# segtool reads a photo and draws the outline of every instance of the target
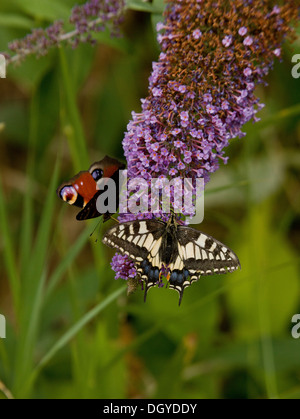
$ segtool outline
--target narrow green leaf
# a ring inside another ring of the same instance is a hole
[[[43,272],[44,267],[47,256],[47,251],[49,244],[49,240],[52,229],[52,224],[51,222],[54,210],[54,205],[56,201],[57,197],[55,192],[57,187],[60,161],[60,157],[58,157],[53,172],[50,184],[49,185],[49,191],[45,203],[44,208],[39,225],[36,240],[32,257],[31,264],[30,274],[39,273]]]
[[[144,343],[161,330],[162,323],[163,323],[161,319],[157,324],[150,329],[146,331],[133,340],[130,344],[125,347],[127,348],[123,348],[117,353],[111,357],[104,367],[105,370],[108,370],[120,360],[124,357],[125,354],[137,348]]]
[[[81,117],[78,109],[74,84],[71,71],[69,67],[63,47],[60,47],[60,59],[62,79],[62,88],[64,93],[64,97],[66,105],[67,115],[70,125],[68,128],[68,139],[73,162],[75,169],[80,171],[83,167],[87,167],[89,162],[85,138],[81,121]]]
[[[261,129],[266,127],[272,125],[279,123],[283,120],[299,115],[300,115],[300,105],[298,104],[292,106],[288,108],[283,109],[280,111],[271,115],[266,117],[258,122],[257,123],[257,129]]]
[[[59,164],[60,158],[58,157],[53,171],[52,178],[50,182],[48,195],[45,202],[44,210],[42,214],[33,251],[24,270],[22,281],[22,296],[20,314],[20,332],[16,355],[15,369],[18,373],[15,375],[14,392],[17,397],[24,397],[29,390],[28,383],[28,377],[32,366],[34,349],[38,326],[38,320],[43,297],[43,290],[45,279],[45,272],[48,255],[47,253],[52,224],[51,222],[52,218],[54,204],[56,197],[55,191],[58,180]]]
[[[85,229],[81,234],[74,244],[69,250],[62,260],[58,265],[48,281],[46,291],[44,296],[45,300],[49,297],[55,288],[60,279],[64,274],[70,266],[74,260],[80,252],[90,236],[90,232],[89,229]]]
[[[6,269],[14,303],[16,314],[18,317],[20,298],[20,281],[19,274],[17,269],[16,256],[14,252],[15,248],[12,239],[12,235],[9,227],[10,225],[8,218],[6,205],[2,189],[2,183],[0,177],[0,230],[2,238],[3,244],[3,254],[4,264]]]
[[[22,271],[28,263],[32,247],[33,227],[33,200],[31,184],[33,177],[34,179],[35,161],[35,148],[37,140],[39,110],[39,106],[37,98],[36,91],[34,90],[32,97],[30,108],[30,121],[29,132],[28,147],[33,151],[28,156],[26,175],[27,181],[27,187],[24,194],[22,220],[20,238],[20,248],[19,252],[20,256],[20,266]]]
[[[30,391],[30,380],[28,380],[28,376],[32,370],[33,354],[38,331],[40,314],[41,312],[43,300],[43,291],[45,283],[46,276],[46,272],[43,272],[40,279],[36,293],[33,297],[32,302],[30,317],[30,321],[28,323],[28,327],[22,348],[22,360],[24,367],[23,369],[18,371],[18,373],[23,379],[22,384],[22,388],[20,389],[17,388],[17,393],[21,394],[26,396]],[[24,371],[24,378],[22,375],[22,371]]]
[[[122,287],[117,289],[117,290],[107,297],[87,313],[66,332],[53,346],[44,356],[38,364],[34,372],[35,373],[45,366],[55,355],[55,354],[74,338],[82,328],[88,324],[92,320],[103,310],[112,302],[118,298],[127,288],[127,285]]]
[[[165,8],[165,4],[164,0],[154,0],[152,3],[152,7],[153,7],[159,10],[159,12],[155,12],[151,14],[151,20],[153,31],[155,38],[156,38],[157,33],[156,26],[158,22],[163,22],[163,15],[162,15]],[[157,41],[157,45],[159,49],[160,47]]]
[[[52,21],[58,19],[68,19],[70,12],[69,8],[62,2],[58,0],[42,0],[44,1],[36,0],[11,0],[12,4],[16,5],[19,9],[31,16],[38,19],[46,19]]]
[[[30,19],[21,15],[17,14],[4,13],[0,13],[0,25],[1,27],[5,27],[23,29],[29,30],[32,29],[34,22]]]
[[[222,186],[208,189],[205,192],[205,194],[213,194],[215,193],[224,191],[228,189],[237,188],[243,186],[247,186],[249,185],[249,181],[248,180],[244,180],[242,181]]]
[[[127,8],[133,10],[145,12],[154,13],[162,13],[164,9],[157,6],[153,6],[152,4],[136,0],[129,0],[125,3],[127,3]]]

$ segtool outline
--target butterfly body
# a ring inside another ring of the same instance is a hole
[[[162,275],[166,276],[170,288],[178,291],[180,304],[184,290],[202,275],[222,274],[227,272],[231,272],[240,267],[238,258],[233,251],[212,237],[192,228],[178,224],[173,214],[167,223],[159,220],[138,220],[122,223],[110,229],[103,237],[103,242],[109,246],[117,249],[120,253],[128,256],[133,262],[139,277],[145,284],[145,299],[149,289],[158,284]]]

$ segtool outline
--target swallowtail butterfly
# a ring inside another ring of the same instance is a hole
[[[110,218],[110,213],[103,214],[99,213],[96,206],[97,197],[104,191],[97,189],[97,182],[102,178],[110,178],[114,180],[116,184],[116,192],[119,188],[119,170],[124,169],[125,165],[117,160],[106,155],[101,161],[96,162],[91,165],[88,171],[82,171],[77,174],[67,182],[62,183],[57,190],[58,196],[63,200],[82,209],[76,216],[76,220],[83,220],[97,217],[103,215],[103,222]],[[116,199],[116,210],[119,205],[119,195],[117,192]]]
[[[181,302],[184,290],[203,275],[222,274],[236,270],[240,265],[239,259],[233,251],[223,244],[212,237],[195,229],[178,224],[175,219],[175,215],[173,213],[167,223],[159,220],[138,220],[121,223],[108,230],[103,238],[103,243],[118,250],[122,254],[127,255],[133,262],[139,277],[145,284],[145,299],[150,288],[157,285],[164,272],[168,271],[167,278],[170,288],[179,292],[179,306]]]

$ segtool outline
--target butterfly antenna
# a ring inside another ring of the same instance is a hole
[[[101,222],[101,220],[99,220],[96,225],[92,232],[90,233],[90,237],[92,237],[92,236],[95,232],[95,231],[98,227]],[[96,240],[97,242],[97,239]]]
[[[111,219],[118,223],[120,223],[120,221],[112,216],[111,214],[107,213],[103,215],[103,222],[105,222]]]

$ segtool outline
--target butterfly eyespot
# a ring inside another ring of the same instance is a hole
[[[67,185],[69,186],[65,186],[60,190],[59,194],[62,200],[63,200],[71,205],[73,205],[76,201],[78,195],[76,189],[71,185]]]
[[[183,273],[179,273],[178,276],[177,281],[178,283],[182,283],[184,279],[184,277]]]
[[[101,169],[94,169],[91,174],[95,181],[97,181],[103,177],[103,170]]]
[[[172,272],[170,278],[170,282],[176,282],[178,278],[178,273],[176,272]]]
[[[184,273],[182,272],[177,271],[173,271],[171,274],[170,279],[170,281],[169,279],[171,285],[179,285],[183,283],[184,281]]]

